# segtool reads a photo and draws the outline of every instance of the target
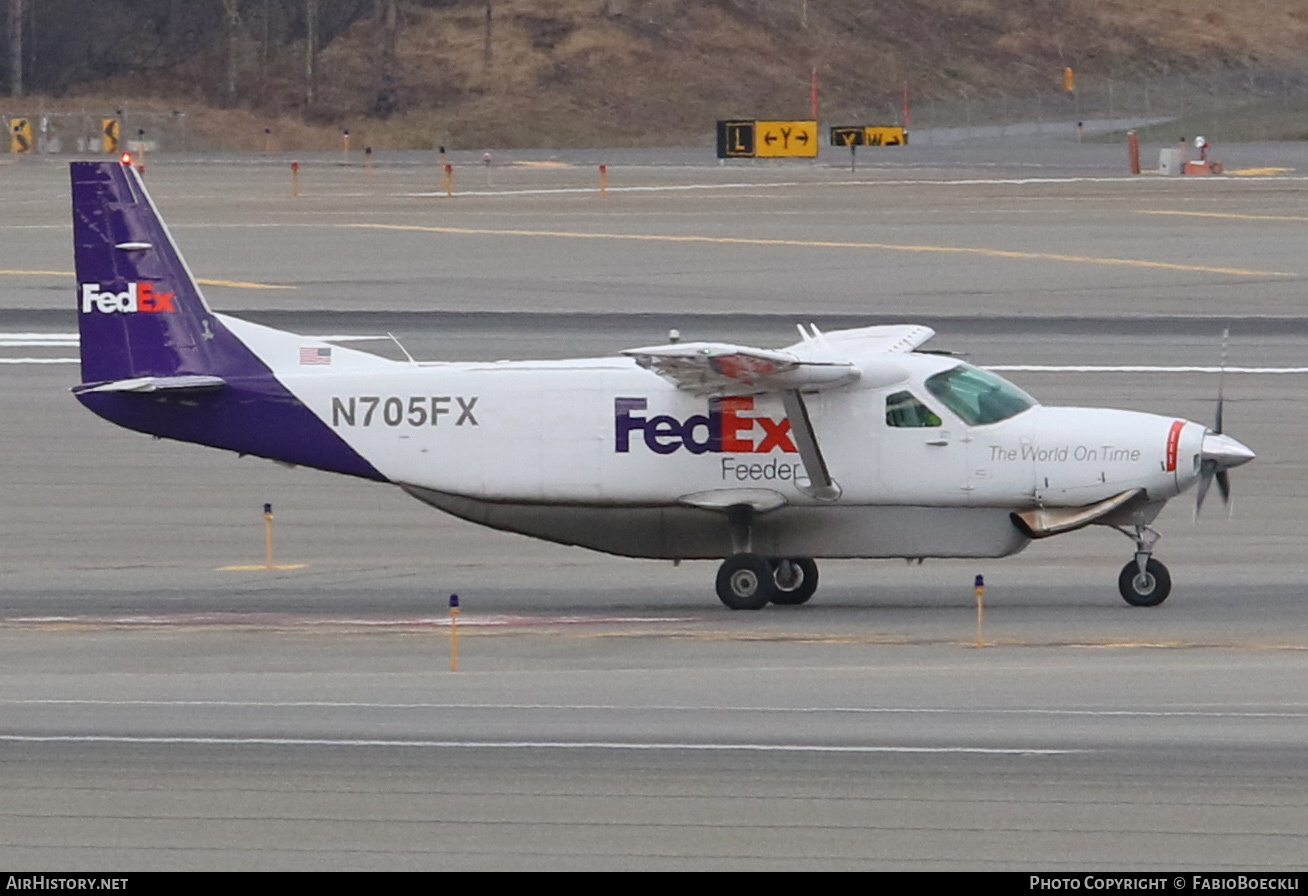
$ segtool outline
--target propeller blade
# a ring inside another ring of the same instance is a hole
[[[1196,497],[1195,516],[1198,517],[1202,509],[1206,497],[1214,477],[1215,464],[1210,461],[1203,461],[1201,468],[1200,477],[1197,489]]]
[[[1224,470],[1219,470],[1215,476],[1219,492],[1222,498],[1224,504],[1229,504],[1231,493],[1230,481],[1228,471]]]
[[[1215,433],[1223,434],[1224,383],[1227,351],[1227,345],[1229,337],[1229,329],[1223,329],[1222,344],[1219,374],[1219,385],[1215,419]]]

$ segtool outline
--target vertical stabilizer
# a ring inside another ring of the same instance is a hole
[[[327,425],[280,381],[266,361],[212,313],[136,171],[120,162],[72,162],[71,167],[77,300],[83,381],[72,390],[81,403],[107,420],[140,432],[377,480],[386,478]],[[262,332],[273,349],[290,358],[305,347],[316,350],[319,342],[243,322],[245,332]]]
[[[212,314],[137,173],[130,165],[117,162],[75,162],[71,164],[75,264],[83,384],[152,376],[203,375],[234,375],[249,367],[250,353]]]

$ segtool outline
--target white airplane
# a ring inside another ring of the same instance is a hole
[[[1011,382],[951,357],[915,351],[934,334],[922,326],[880,326],[826,333],[800,327],[801,341],[780,351],[711,342],[634,348],[617,357],[490,363],[403,363],[211,312],[131,163],[76,162],[71,164],[82,381],[72,392],[92,412],[136,431],[390,483],[449,514],[494,528],[624,556],[671,559],[723,559],[715,582],[720,600],[733,610],[806,602],[819,583],[815,558],[991,558],[1013,554],[1039,539],[1094,525],[1113,526],[1134,541],[1135,551],[1119,575],[1119,592],[1133,606],[1157,606],[1171,591],[1168,570],[1151,555],[1158,535],[1150,526],[1166,502],[1197,482],[1199,505],[1214,478],[1224,499],[1229,496],[1228,470],[1254,458],[1252,450],[1222,432],[1220,396],[1216,427],[1136,411],[1042,406]]]

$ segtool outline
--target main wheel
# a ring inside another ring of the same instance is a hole
[[[1153,558],[1147,560],[1145,572],[1141,574],[1137,563],[1134,559],[1124,566],[1119,576],[1119,591],[1127,603],[1135,606],[1148,607],[1160,605],[1168,596],[1171,588],[1170,575],[1165,565]]]
[[[716,590],[721,601],[729,608],[735,610],[757,610],[763,608],[773,598],[775,591],[774,577],[771,565],[762,557],[748,553],[733,555],[725,560],[719,569],[716,580]]]
[[[809,600],[815,592],[818,584],[818,568],[814,560],[807,558],[784,558],[771,561],[775,591],[771,599],[775,605],[800,605]]]

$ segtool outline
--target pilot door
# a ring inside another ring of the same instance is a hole
[[[887,498],[896,502],[920,504],[955,504],[968,502],[971,490],[968,473],[970,443],[969,430],[953,417],[931,406],[912,392],[904,390],[887,394],[885,401],[885,413],[880,435],[880,478]]]

